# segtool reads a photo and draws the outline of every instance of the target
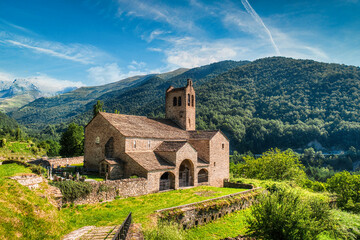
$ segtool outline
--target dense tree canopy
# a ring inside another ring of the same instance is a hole
[[[73,123],[71,123],[68,127],[66,131],[62,134],[60,141],[61,148],[60,149],[60,155],[66,157],[79,156],[83,154],[84,134],[84,130],[82,126],[78,126],[77,124]]]

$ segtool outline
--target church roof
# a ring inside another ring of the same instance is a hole
[[[190,139],[205,139],[209,140],[210,139],[214,136],[220,131],[218,130],[206,130],[202,131],[188,131],[188,132]]]
[[[176,168],[174,164],[160,157],[160,156],[153,152],[127,152],[126,154],[135,161],[148,171],[159,170],[171,169]]]
[[[121,160],[112,158],[110,159],[107,158],[101,161],[102,163],[103,161],[106,162],[111,165],[116,165],[121,164]]]
[[[182,129],[172,121],[168,119],[153,119],[143,116],[128,115],[120,114],[116,114],[100,112],[100,114],[123,135],[127,137],[155,138],[160,139],[187,139],[188,135],[186,131]]]
[[[176,152],[188,142],[186,141],[165,141],[159,145],[155,151],[164,152]]]

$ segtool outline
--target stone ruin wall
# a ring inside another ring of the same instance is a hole
[[[262,188],[255,188],[246,191],[225,196],[194,203],[171,208],[156,211],[159,213],[158,218],[159,221],[175,221],[182,225],[184,229],[188,229],[199,225],[203,225],[222,217],[230,213],[244,209],[249,208],[255,200],[257,195],[261,193]],[[240,197],[238,196],[243,196],[242,200],[233,201],[229,201],[232,203],[216,206],[216,202],[211,202],[223,199],[226,200],[230,200],[235,197]]]
[[[50,159],[46,157],[45,157],[35,160],[28,161],[28,163],[42,166],[46,168],[47,167],[53,166],[53,168],[57,168],[59,166],[65,166],[75,164],[80,164],[84,162],[84,156],[78,156],[80,157],[61,158],[56,158]]]
[[[104,201],[111,201],[118,197],[122,198],[129,197],[133,197],[148,194],[148,183],[147,179],[143,178],[136,178],[132,179],[128,179],[116,180],[97,182],[89,182],[93,188],[90,194],[83,198],[76,199],[73,204],[85,204],[96,203]]]

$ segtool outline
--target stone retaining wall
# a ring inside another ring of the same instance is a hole
[[[203,201],[160,210],[156,211],[158,214],[158,220],[175,221],[182,225],[184,229],[192,228],[199,225],[203,225],[222,217],[229,213],[244,209],[250,206],[253,202],[258,194],[262,192],[262,188],[257,188],[249,190]]]
[[[91,193],[84,198],[76,199],[73,204],[84,204],[95,203],[105,201],[109,201],[113,200],[117,197],[123,198],[126,197],[133,197],[148,194],[148,190],[147,186],[148,182],[146,178],[137,178],[133,179],[126,179],[109,181],[97,182],[89,182],[93,188]]]
[[[232,182],[224,181],[224,187],[229,188],[236,188],[249,189],[253,189],[254,187],[253,185],[249,184],[242,183],[236,182]]]
[[[59,166],[65,166],[75,164],[80,164],[84,162],[84,156],[78,156],[80,157],[62,158],[56,158],[50,159],[46,157],[44,157],[40,159],[29,161],[29,163],[43,166],[44,167],[48,167],[52,166],[55,168]]]

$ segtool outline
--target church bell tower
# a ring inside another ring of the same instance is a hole
[[[176,88],[170,86],[166,91],[166,117],[172,120],[178,124],[182,128],[187,131],[195,130],[196,122],[196,104],[195,91],[193,87],[193,83],[191,79],[188,79],[186,87]]]

